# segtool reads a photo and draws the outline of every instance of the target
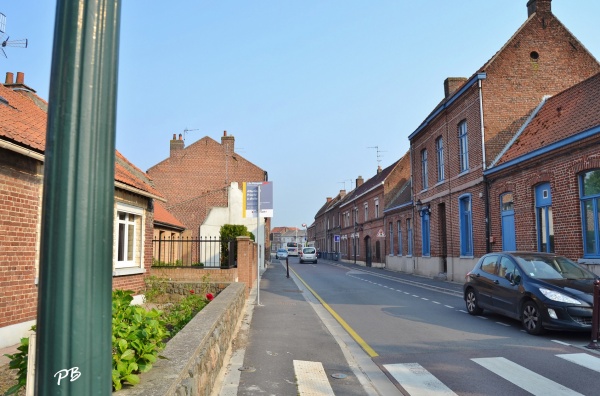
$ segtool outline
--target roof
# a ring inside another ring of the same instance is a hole
[[[177,218],[166,209],[161,202],[157,201],[154,205],[154,222],[159,223],[177,228],[185,229],[186,228],[184,224],[180,222]]]
[[[501,165],[516,160],[536,151],[595,128],[600,128],[600,86],[600,72],[590,78],[581,82],[566,90],[546,100],[533,118],[529,120],[505,149],[504,153],[494,166]]]
[[[22,90],[15,91],[0,83],[0,141],[6,142],[10,145],[30,150],[38,154],[43,162],[46,144],[47,114],[47,103],[32,91]],[[154,198],[162,199],[162,195],[152,187],[151,180],[145,173],[131,163],[121,154],[115,150],[115,181],[127,186],[132,187],[134,192]]]
[[[412,185],[411,179],[408,179],[398,190],[395,195],[385,207],[384,212],[391,211],[397,209],[406,205],[412,205],[412,193],[411,189]]]
[[[0,84],[0,138],[20,146],[31,149],[39,153],[43,153],[45,149],[46,134],[47,114],[41,107],[37,105],[33,97],[37,98],[37,101],[47,105],[48,104],[35,94],[27,95],[18,91],[14,91]]]
[[[396,161],[392,164],[376,174],[376,175],[366,181],[361,185],[357,187],[346,195],[344,198],[344,203],[341,203],[341,207],[352,201],[360,197],[373,189],[378,186],[383,185],[386,179],[394,169],[398,165],[402,159],[402,158]]]

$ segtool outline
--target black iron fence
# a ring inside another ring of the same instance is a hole
[[[198,238],[180,237],[152,239],[153,251],[153,267],[159,267],[163,266],[174,267],[222,268],[231,268],[237,266],[237,242],[235,239],[231,240],[222,240],[217,237],[202,237]]]

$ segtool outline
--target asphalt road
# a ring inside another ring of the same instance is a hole
[[[404,394],[417,395],[578,395],[600,395],[600,354],[585,348],[590,341],[589,333],[550,332],[540,336],[532,336],[522,330],[520,322],[487,312],[480,316],[471,316],[466,312],[461,292],[462,285],[383,270],[321,260],[316,264],[299,264],[296,258],[290,258],[290,269],[307,292],[317,296],[319,303],[327,305],[338,319],[347,324],[346,332],[354,336],[355,343]]]

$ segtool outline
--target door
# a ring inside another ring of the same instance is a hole
[[[366,261],[366,265],[367,267],[371,267],[372,265],[372,252],[371,248],[370,237],[368,236],[366,237],[365,238],[365,247]]]
[[[494,281],[495,285],[492,291],[492,302],[494,309],[514,318],[518,318],[519,314],[518,309],[518,302],[521,297],[521,285],[515,281],[520,275],[518,268],[514,262],[506,256],[501,256],[498,267],[498,278]]]
[[[505,193],[500,197],[502,228],[502,249],[505,251],[514,251],[517,249],[516,244],[516,237],[514,217],[513,194],[511,193]]]

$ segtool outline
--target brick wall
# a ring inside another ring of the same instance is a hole
[[[517,249],[537,251],[537,231],[535,209],[535,185],[546,182],[550,183],[551,190],[555,243],[555,252],[575,260],[583,258],[583,249],[581,209],[579,198],[579,182],[578,175],[583,172],[600,168],[600,155],[598,151],[600,137],[596,136],[581,143],[570,146],[561,152],[553,152],[549,155],[542,157],[516,168],[491,176],[490,203],[490,222],[491,234],[494,238],[491,251],[502,251],[502,232],[500,206],[500,196],[507,192],[513,192],[515,226]]]
[[[41,196],[42,186],[42,164],[38,161],[0,148],[0,313],[0,327],[7,326],[36,319],[37,305],[37,289],[35,282],[38,259],[39,233]]]

